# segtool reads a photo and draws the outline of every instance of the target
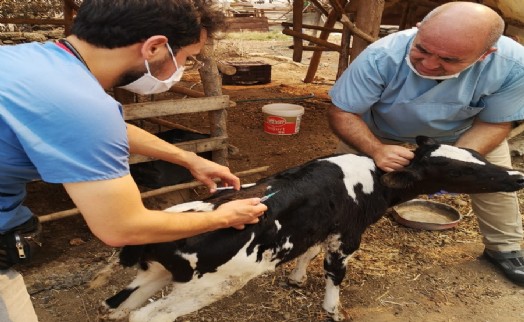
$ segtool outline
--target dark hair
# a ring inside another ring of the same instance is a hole
[[[210,1],[204,0],[84,0],[80,7],[74,20],[71,33],[81,39],[95,46],[109,49],[127,46],[143,41],[154,35],[165,35],[173,49],[179,48],[199,42],[201,30],[205,28],[210,38],[216,32],[223,29],[224,23],[224,16],[221,11],[213,7]]]

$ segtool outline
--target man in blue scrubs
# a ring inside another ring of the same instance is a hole
[[[416,28],[398,32],[373,43],[356,58],[336,83],[330,92],[333,104],[329,111],[329,122],[334,132],[340,139],[339,152],[360,152],[371,156],[379,168],[385,171],[397,170],[409,164],[414,154],[399,143],[412,142],[417,135],[431,136],[441,142],[476,150],[493,163],[510,167],[511,159],[506,139],[513,121],[524,119],[524,46],[502,35],[505,23],[496,12],[483,5],[470,2],[452,2],[433,9]],[[521,249],[523,230],[516,193],[471,194],[472,208],[477,216],[485,247],[484,256],[501,269],[511,281],[524,286],[524,253]]]
[[[195,178],[207,185],[212,193],[216,188],[215,178],[239,189],[241,181],[225,167],[178,148],[137,127],[124,123],[121,105],[105,92],[118,86],[139,94],[153,94],[166,91],[181,78],[187,58],[200,52],[208,37],[220,28],[224,16],[203,0],[84,0],[76,15],[71,35],[57,42],[33,43],[0,47],[0,321],[37,321],[36,316],[21,276],[11,266],[24,261],[31,254],[24,246],[36,222],[33,213],[23,205],[27,183],[37,179],[62,184],[82,214],[92,232],[108,245],[117,246],[171,241],[226,227],[242,228],[247,224],[256,223],[267,207],[257,198],[232,201],[206,213],[171,213],[146,209],[142,202],[139,191],[129,172],[128,160],[130,153],[141,154],[181,165],[189,169]]]

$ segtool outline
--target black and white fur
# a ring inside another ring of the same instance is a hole
[[[345,275],[348,259],[359,247],[362,235],[366,228],[378,220],[389,207],[411,199],[421,194],[431,194],[441,190],[460,193],[481,193],[501,191],[515,191],[524,187],[524,177],[520,172],[493,165],[473,151],[440,144],[426,137],[418,137],[415,158],[404,170],[385,173],[378,169],[371,158],[352,154],[336,155],[317,159],[259,181],[255,187],[222,193],[205,201],[190,202],[171,207],[166,211],[209,211],[232,199],[260,196],[279,191],[266,202],[268,210],[258,224],[246,226],[245,230],[225,229],[173,242],[124,247],[120,255],[121,264],[128,266],[139,264],[140,269],[136,279],[123,290],[105,301],[107,316],[112,319],[124,318],[130,313],[130,321],[142,322],[151,321],[159,322],[174,321],[177,317],[193,312],[237,291],[253,278],[274,269],[279,265],[298,257],[297,266],[289,276],[290,283],[300,286],[306,282],[306,269],[310,261],[323,249],[325,254],[324,262],[326,286],[323,308],[335,322],[344,319],[339,300],[339,287]],[[170,294],[139,309],[149,298],[168,283],[174,283]]]

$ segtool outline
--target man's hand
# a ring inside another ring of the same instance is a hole
[[[251,198],[249,199],[244,199],[236,200],[223,204],[217,208],[217,212],[224,212],[223,216],[228,216],[225,218],[228,222],[228,226],[233,227],[237,229],[243,229],[246,224],[254,224],[259,222],[259,217],[267,210],[267,206],[260,202],[260,198]]]
[[[190,164],[189,169],[194,178],[206,185],[210,190],[211,193],[215,193],[217,185],[212,179],[221,179],[222,182],[229,186],[233,186],[235,190],[240,190],[240,180],[238,177],[231,173],[229,168],[216,163],[201,157],[195,154]]]
[[[376,150],[372,157],[379,168],[386,172],[390,172],[401,169],[409,164],[414,155],[412,151],[404,147],[396,145],[382,145],[382,147]]]

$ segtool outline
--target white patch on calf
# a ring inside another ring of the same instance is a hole
[[[483,165],[486,163],[474,157],[469,151],[452,146],[448,145],[441,145],[440,147],[431,153],[430,157],[444,157],[450,159],[466,162],[475,163]]]
[[[289,235],[286,239],[286,242],[282,245],[282,249],[291,250],[293,247],[293,243],[290,242],[290,238]]]
[[[334,285],[333,281],[329,278],[326,278],[326,282],[325,295],[323,303],[323,307],[330,316],[334,321],[340,321],[344,319],[343,315],[340,311],[340,291],[339,286]]]
[[[339,166],[342,170],[344,174],[344,183],[350,197],[352,197],[356,202],[356,193],[354,188],[359,182],[362,186],[362,191],[367,194],[373,193],[374,181],[371,171],[375,171],[376,167],[372,159],[366,157],[350,154],[345,154],[338,156],[332,157],[320,160],[329,161]]]
[[[189,254],[187,253],[183,253],[179,251],[176,251],[175,254],[181,257],[187,261],[193,270],[196,268],[198,261],[198,257],[196,253]]]
[[[280,229],[282,228],[282,226],[278,220],[275,220],[274,222],[277,228],[277,232],[281,230]]]
[[[215,206],[214,204],[201,201],[191,201],[193,202],[189,202],[176,205],[166,209],[163,211],[170,212],[184,212],[189,211],[204,212],[208,212],[213,210]]]
[[[518,171],[512,170],[513,171],[508,171],[508,173],[510,176],[517,175],[515,176],[520,176],[524,175],[522,173]]]
[[[258,246],[254,247],[254,251],[248,255],[247,250],[254,239],[254,233],[251,238],[239,251],[232,259],[217,268],[216,272],[205,273],[201,278],[194,276],[192,280],[186,283],[173,283],[173,289],[170,294],[130,314],[130,322],[163,321],[173,321],[178,317],[198,310],[224,297],[232,294],[244,286],[249,280],[266,272],[275,270],[276,262],[272,261],[273,253],[271,249],[265,251],[262,257],[262,261],[257,262],[257,252]]]
[[[109,309],[108,316],[111,319],[124,319],[129,313],[129,312],[143,304],[147,299],[155,294],[159,290],[168,284],[172,279],[172,274],[167,270],[159,262],[149,262],[147,270],[139,270],[135,280],[127,286],[127,289],[133,289],[137,288],[122,304],[115,309]]]

